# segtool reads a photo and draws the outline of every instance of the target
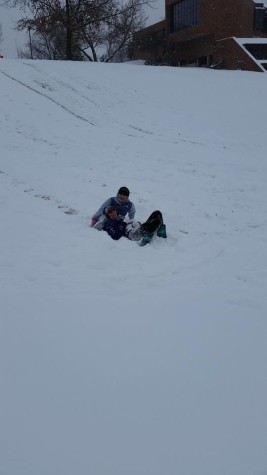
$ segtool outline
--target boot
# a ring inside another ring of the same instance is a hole
[[[153,233],[149,233],[143,232],[143,236],[139,244],[141,246],[143,246],[151,242],[151,241],[153,237]]]
[[[157,236],[161,237],[162,238],[167,238],[166,227],[166,225],[165,224],[161,224],[157,231]]]

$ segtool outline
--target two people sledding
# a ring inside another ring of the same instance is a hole
[[[167,238],[166,227],[163,221],[162,213],[158,210],[154,211],[143,224],[134,220],[135,212],[135,206],[129,199],[129,190],[125,187],[120,187],[116,196],[106,200],[96,213],[92,216],[91,226],[99,230],[102,229],[107,232],[112,239],[117,240],[123,236],[134,241],[138,241],[141,246],[148,244],[156,233],[161,238]],[[124,219],[128,213],[130,220],[126,223]]]

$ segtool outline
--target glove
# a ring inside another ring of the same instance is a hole
[[[141,224],[140,222],[133,220],[132,224],[132,228],[134,232],[135,231],[139,228],[140,228]]]
[[[92,219],[91,222],[91,227],[94,227],[95,223],[96,225],[97,220],[96,219]]]

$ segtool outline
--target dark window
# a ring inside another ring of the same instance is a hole
[[[198,21],[199,11],[199,0],[183,0],[171,6],[171,28],[172,32],[179,31],[197,25]]]
[[[253,55],[255,59],[260,60],[267,60],[267,44],[244,44],[245,48]]]
[[[265,16],[265,8],[263,7],[255,7],[254,14],[254,30],[258,30],[262,31],[264,30]]]

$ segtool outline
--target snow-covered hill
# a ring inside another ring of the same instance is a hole
[[[266,351],[267,328],[266,276],[267,260],[267,168],[266,75],[258,73],[147,67],[134,63],[120,65],[35,61],[3,60],[0,64],[0,175],[1,247],[0,260],[2,403],[0,475],[149,475],[262,475],[267,472],[267,408]],[[142,222],[155,209],[161,209],[167,226],[168,240],[157,239],[143,249],[129,240],[112,241],[105,232],[99,232],[88,227],[90,217],[105,199],[115,194],[120,186],[129,186],[137,211],[136,218]]]

